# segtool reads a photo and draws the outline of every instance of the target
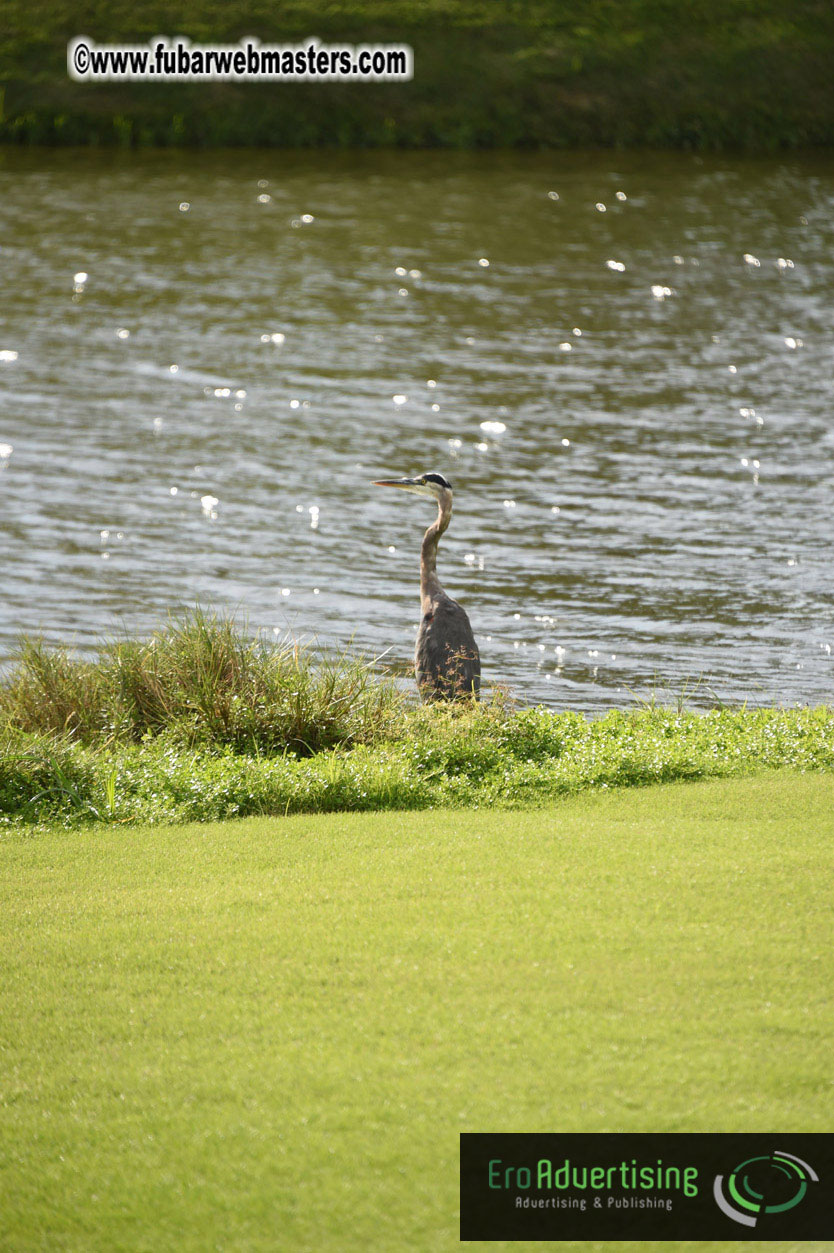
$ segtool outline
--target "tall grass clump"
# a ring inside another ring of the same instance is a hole
[[[50,648],[39,638],[24,638],[20,643],[11,672],[0,687],[0,721],[7,726],[34,733],[61,735],[68,734],[82,742],[93,743],[102,731],[104,712],[110,702],[102,670],[93,664],[75,658],[64,648]]]
[[[99,782],[102,771],[101,763],[92,755],[76,750],[66,737],[28,735],[10,728],[3,728],[0,732],[0,816],[14,814],[24,820],[47,820],[60,817],[93,821],[106,817],[106,805],[94,803],[100,796],[104,800],[104,787]]]
[[[41,640],[24,640],[0,689],[0,725],[32,733],[59,735],[90,747],[134,742],[162,733],[190,745],[225,747],[241,753],[310,755],[329,748],[373,742],[391,732],[402,716],[404,699],[392,678],[379,674],[372,662],[344,654],[325,656],[295,642],[272,643],[250,635],[231,620],[198,609],[169,622],[146,640],[121,639],[105,643],[95,661],[78,660],[64,648],[49,649]]]

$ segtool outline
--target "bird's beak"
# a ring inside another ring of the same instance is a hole
[[[373,481],[373,485],[382,486],[395,487],[405,489],[410,489],[422,486],[416,480],[408,478],[400,478],[402,479],[383,480]]]

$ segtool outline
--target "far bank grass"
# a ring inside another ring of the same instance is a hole
[[[359,657],[325,657],[294,645],[266,643],[225,620],[199,611],[168,623],[146,641],[123,639],[104,646],[96,660],[86,661],[29,640],[0,686],[0,824],[208,821],[236,816],[450,807],[530,807],[584,791],[640,786],[658,782],[748,775],[765,770],[834,771],[834,709],[715,709],[700,714],[679,706],[613,711],[598,719],[541,708],[518,710],[502,692],[478,704],[420,706],[390,678]]]
[[[186,0],[167,6],[144,0],[60,4],[55,0],[5,0],[0,38],[0,140],[23,143],[161,146],[560,148],[592,145],[764,150],[834,142],[834,91],[831,84],[834,10],[822,0],[716,0],[671,4],[663,0],[586,0],[579,6],[566,0],[349,0],[325,5],[309,0],[277,5],[260,0]],[[316,36],[327,44],[406,43],[414,47],[415,77],[407,83],[259,83],[71,82],[66,71],[67,41],[81,34],[101,43],[145,43],[160,35],[187,36],[194,44],[231,43],[252,35],[266,44],[298,43]]]
[[[7,834],[0,841],[0,946],[4,955],[3,1013],[0,1017],[0,1247],[13,1253],[60,1249],[81,1253],[203,1253],[207,1249],[343,1253],[458,1249],[458,1136],[461,1130],[824,1131],[830,1127],[834,959],[831,882],[834,829],[834,779],[783,773],[581,796],[534,813],[450,812],[307,816],[169,828]],[[767,1244],[763,1249],[821,1251],[823,1246]],[[693,1253],[726,1246],[691,1242]]]

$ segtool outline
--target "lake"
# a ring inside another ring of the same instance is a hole
[[[441,581],[468,611],[481,649],[485,683],[507,684],[521,701],[592,712],[650,697],[791,704],[832,699],[834,456],[831,385],[834,356],[834,170],[827,154],[760,159],[656,153],[111,153],[0,151],[0,561],[0,659],[8,659],[22,631],[91,652],[103,635],[147,632],[173,610],[199,603],[235,613],[253,629],[370,653],[407,672],[419,618],[417,565],[421,532],[434,518],[431,502],[371,486],[371,479],[440,470],[455,486],[455,514],[438,556]]]

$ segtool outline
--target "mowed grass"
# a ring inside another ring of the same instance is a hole
[[[3,978],[0,1038],[0,1247],[4,1250],[177,1250],[447,1250],[458,1245],[458,1134],[464,1130],[829,1130],[832,1110],[834,778],[776,772],[760,776],[582,795],[535,812],[446,811],[255,818],[215,825],[7,833],[0,842],[0,935]]]

